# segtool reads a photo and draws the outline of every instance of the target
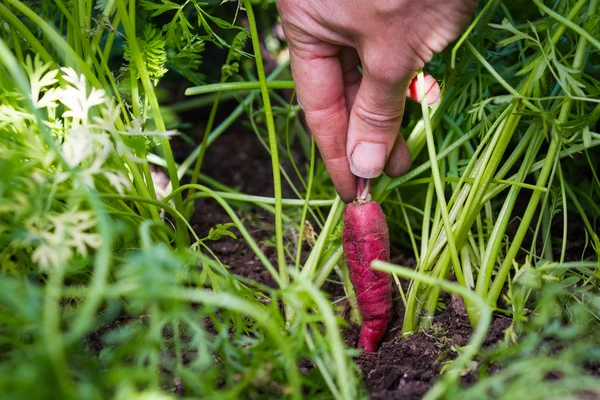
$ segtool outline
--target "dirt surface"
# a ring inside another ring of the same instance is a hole
[[[273,181],[270,155],[261,144],[254,133],[242,127],[234,127],[217,140],[206,154],[202,169],[204,173],[223,184],[240,190],[246,194],[273,197]],[[222,263],[230,267],[231,272],[269,286],[275,287],[275,282],[245,241],[228,237],[223,237],[217,241],[206,243]],[[250,233],[273,264],[277,262],[275,249],[265,244],[274,234],[273,218],[269,212],[261,208],[246,204],[240,204],[241,208],[236,214],[246,225],[251,227]],[[192,227],[202,237],[206,236],[210,230],[218,224],[233,222],[230,217],[217,202],[211,199],[196,200],[195,213],[191,220]],[[293,190],[286,182],[282,182],[283,197],[293,197]],[[234,228],[230,230],[240,237],[238,230]],[[300,159],[300,152],[296,156]]]
[[[435,317],[431,328],[417,333],[403,340],[390,340],[383,343],[378,353],[364,353],[356,360],[363,373],[363,379],[373,399],[389,400],[396,399],[421,399],[435,381],[439,374],[443,363],[454,359],[457,354],[452,350],[452,346],[463,346],[467,344],[472,334],[472,330],[466,317],[458,315],[453,309],[448,309]],[[508,328],[509,320],[505,319],[496,319],[486,337],[484,346],[495,343],[502,338],[504,329]],[[473,382],[476,377],[472,373],[462,378],[466,383]]]
[[[239,231],[234,228],[230,230],[237,235],[238,239],[224,236],[217,241],[206,243],[223,264],[229,267],[231,272],[271,287],[276,287],[276,283],[251,249],[240,236]],[[215,201],[204,200],[197,202],[197,207],[191,222],[192,227],[203,237],[207,235],[210,229],[219,224],[231,222],[230,218]],[[275,249],[262,244],[272,235],[272,229],[271,218],[266,211],[259,209],[251,209],[247,212],[254,214],[254,221],[256,225],[250,232],[256,242],[260,245],[263,252],[275,266],[277,261]]]

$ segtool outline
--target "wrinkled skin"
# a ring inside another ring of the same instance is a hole
[[[378,343],[386,332],[392,309],[392,293],[391,278],[389,274],[373,270],[370,263],[375,260],[389,261],[390,254],[388,229],[384,213],[378,203],[370,201],[365,203],[355,202],[348,205],[344,212],[344,227],[342,237],[346,261],[363,321],[357,347],[363,347],[365,352],[373,352],[377,350]]]
[[[399,132],[407,89],[416,72],[462,33],[477,7],[478,0],[278,0],[277,4],[290,49],[291,65],[299,100],[333,182],[342,199],[346,202],[352,201],[356,192],[355,175],[364,178],[374,178],[384,172],[393,177],[400,176],[408,170],[411,160],[407,146]],[[360,64],[364,72],[362,77],[357,68]]]

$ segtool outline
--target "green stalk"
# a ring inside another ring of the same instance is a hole
[[[21,65],[25,64],[25,57],[22,49],[21,42],[18,37],[18,35],[15,28],[9,24],[8,26],[9,32],[10,30],[10,35],[13,39],[15,55],[15,56]]]
[[[254,204],[259,204],[274,205],[276,202],[275,198],[270,197],[250,195],[242,193],[236,193],[215,191],[216,194],[227,200],[251,203]],[[310,207],[330,207],[334,204],[335,200],[313,200],[299,199],[293,199],[285,198],[281,201],[283,206],[302,207],[306,205]],[[207,197],[206,195],[196,193],[192,196],[186,196],[185,204],[190,201],[190,197],[199,198]],[[180,189],[189,189],[188,184],[180,186]],[[168,194],[163,201],[166,201],[171,198],[172,194]]]
[[[82,33],[82,29],[85,25],[83,19],[84,19],[82,7],[79,6],[79,2],[74,2],[75,12],[78,13],[79,21],[75,19],[61,0],[54,0],[54,1],[61,12],[63,17],[67,20],[67,26],[72,29],[72,40],[70,43],[78,55],[83,55],[87,58],[84,61],[87,66],[91,71],[92,67],[92,63],[90,57],[91,54],[89,44],[85,39]]]
[[[429,275],[396,265],[377,260],[371,265],[374,269],[396,275],[414,281],[419,281],[427,285],[441,289],[451,293],[455,293],[461,296],[465,302],[470,304],[474,307],[472,312],[477,314],[477,322],[472,336],[467,346],[463,347],[451,369],[442,376],[427,393],[425,397],[428,400],[441,398],[447,391],[448,387],[459,379],[462,372],[469,362],[472,361],[482,345],[491,323],[492,311],[482,298],[467,288],[461,286],[446,280],[438,279]]]
[[[144,204],[149,204],[154,206],[158,208],[161,208],[170,213],[175,219],[176,223],[179,222],[198,242],[200,239],[183,214],[181,213],[175,208],[163,201],[156,200],[141,196],[121,194],[100,194],[99,197],[106,199],[118,199],[128,201],[138,202]],[[177,193],[176,196],[181,193]]]
[[[355,394],[356,385],[353,381],[354,375],[349,372],[349,365],[345,350],[345,345],[333,311],[330,303],[320,291],[307,279],[296,273],[294,281],[299,283],[304,289],[313,299],[323,319],[324,324],[327,328],[327,339],[332,351],[332,356],[336,374],[338,387],[341,394],[341,398],[351,400],[355,399],[356,393]]]
[[[573,145],[566,149],[562,149],[558,154],[559,158],[565,158],[570,157],[592,147],[600,146],[600,140],[589,143],[590,145],[581,144],[577,145]],[[501,192],[506,189],[506,185],[498,185],[487,193],[482,202],[487,202],[496,196]],[[544,164],[545,160],[541,160],[535,163],[534,163],[530,170],[530,173],[537,171],[542,169]],[[517,179],[517,173],[509,178],[509,181]],[[537,191],[542,189],[534,185]],[[544,188],[542,191],[545,193],[548,190]],[[522,188],[526,186],[521,185]]]
[[[276,200],[275,207],[275,229],[277,253],[279,273],[285,286],[289,280],[283,245],[282,206],[281,201],[282,197],[281,178],[277,142],[272,110],[262,58],[256,22],[250,0],[244,0],[244,3],[248,17],[258,77],[259,77],[265,115],[269,137],[269,143],[271,152],[274,186],[274,196]]]
[[[530,201],[504,260],[494,280],[487,298],[488,304],[495,306],[512,266],[513,261],[520,248],[522,242],[527,232],[541,198],[542,193],[537,191],[532,193]],[[535,186],[545,186],[560,149],[560,143],[559,132],[553,132],[551,141],[544,164]],[[572,67],[575,71],[580,71],[583,65],[587,48],[587,42],[585,37],[580,37]],[[568,120],[572,105],[572,100],[568,99],[562,104],[557,121],[558,124],[563,124]],[[593,16],[598,1],[592,0],[587,11]],[[555,124],[553,129],[557,129]]]
[[[465,31],[456,43],[451,52],[451,69],[455,69],[456,56],[459,49],[474,29],[490,7],[499,2],[495,0],[488,0],[487,4],[483,8],[478,14],[474,20]]]
[[[302,211],[300,222],[298,237],[298,242],[296,252],[296,260],[295,264],[296,270],[300,268],[301,259],[302,255],[302,248],[304,231],[304,227],[306,219],[308,208],[310,203],[310,199],[314,175],[315,159],[315,142],[313,137],[311,140],[311,155],[308,174],[308,181],[306,191],[306,196]]]
[[[585,211],[582,206],[574,192],[572,188],[565,181],[565,190],[570,199],[578,212],[579,213],[588,232],[592,237],[597,256],[600,260],[600,238],[593,227],[588,218]],[[587,198],[590,203],[592,199]]]
[[[102,51],[103,57],[106,60],[110,59],[110,57],[115,38],[116,38],[117,32],[119,28],[120,23],[120,19],[119,15],[115,15],[112,24],[114,31],[110,31],[107,36],[104,48]],[[113,3],[114,6],[114,0]]]
[[[334,251],[330,253],[329,257],[324,260],[317,269],[320,271],[318,275],[314,281],[315,285],[320,288],[325,282],[331,273],[335,266],[339,263],[342,258],[343,254],[343,246],[339,245]],[[344,280],[344,286],[349,294],[354,292],[349,282],[349,275],[347,279]],[[345,268],[344,276],[347,277],[347,268]]]
[[[556,20],[561,24],[566,27],[568,27],[581,36],[579,37],[595,47],[600,51],[600,41],[594,38],[594,36],[588,32],[583,28],[571,21],[572,18],[566,18],[546,6],[539,0],[533,0],[534,4],[541,10]],[[592,5],[588,8],[590,16],[594,15],[595,10],[592,11]]]
[[[560,257],[559,261],[561,264],[565,262],[566,250],[568,231],[568,211],[566,190],[565,186],[566,186],[562,171],[562,168],[559,164],[558,169],[559,177],[559,181],[561,189],[561,195],[563,206],[562,214],[563,218],[563,231],[561,251]]]
[[[60,302],[64,276],[66,267],[58,267],[49,271],[44,302],[43,322],[42,326],[43,330],[43,339],[50,362],[52,365],[55,378],[58,382],[64,398],[70,398],[73,394],[73,383],[71,377],[71,370],[67,361],[65,351],[61,329],[61,313]]]
[[[288,158],[296,175],[305,191],[307,190],[307,184],[299,169],[291,150],[290,131],[290,121],[292,118],[291,112],[292,112],[293,103],[295,99],[295,91],[291,96],[287,106],[286,112],[285,127],[285,141],[287,153]],[[313,142],[313,138],[311,136],[311,145],[310,156],[312,161],[315,146]],[[299,135],[306,135],[306,132],[302,131]],[[292,120],[296,121],[296,117]]]
[[[243,82],[224,82],[215,84],[211,84],[188,88],[185,92],[186,96],[198,95],[216,92],[218,93],[226,91],[239,91],[258,90],[262,87],[260,81],[245,81]],[[295,86],[293,81],[276,81],[275,80],[267,82],[267,88],[271,90],[285,89],[294,90]]]
[[[67,65],[74,63],[82,72],[89,81],[96,87],[103,87],[94,73],[72,47],[68,45],[60,35],[44,20],[25,5],[18,0],[5,0],[11,5],[36,24],[53,43],[56,48],[65,53],[68,58],[65,62]]]
[[[197,109],[201,109],[208,106],[213,104],[214,100],[219,92],[214,92],[200,97],[192,98],[175,103],[164,106],[162,110],[168,110],[174,113],[180,113],[191,110]],[[239,95],[246,95],[250,92],[246,91],[235,92],[233,91],[226,92],[221,92],[221,101],[224,102],[234,99],[237,99]]]
[[[467,41],[467,46],[476,58],[490,73],[496,80],[499,83],[515,98],[518,99],[532,111],[537,113],[541,113],[540,109],[532,103],[520,93],[506,82],[502,77],[477,50],[471,43]]]
[[[258,140],[263,146],[267,152],[271,155],[271,151],[270,147],[264,140],[260,134],[260,131],[257,125],[255,120],[254,115],[251,111],[248,111],[249,116],[249,120],[252,126],[254,132]],[[280,168],[280,172],[283,177],[290,187],[294,193],[298,198],[302,198],[301,192],[297,189],[295,184],[292,180],[287,172],[284,168]],[[320,228],[322,227],[319,218],[316,214],[314,210],[309,209],[309,211]],[[283,215],[282,218],[286,218]]]
[[[491,234],[488,240],[488,244],[481,265],[475,290],[478,295],[483,296],[486,294],[491,281],[493,269],[498,259],[506,229],[510,220],[520,189],[518,186],[512,186],[510,191],[500,211]],[[537,125],[533,125],[527,130],[535,135],[532,144],[530,145],[517,176],[517,180],[524,180],[529,172],[541,145],[544,136],[539,133],[535,134]],[[529,143],[529,140],[524,140],[525,143]]]
[[[45,48],[30,31],[7,7],[0,3],[0,17],[10,24],[10,26],[21,34],[26,42],[31,46],[35,53],[40,55],[40,58],[46,63],[50,63],[54,69],[58,69],[58,66],[52,57]],[[18,38],[15,34],[14,39],[15,43],[19,42]]]
[[[508,117],[498,124],[497,132],[488,146],[483,158],[478,161],[476,166],[471,173],[475,175],[475,183],[470,187],[464,187],[458,195],[459,199],[467,195],[465,204],[461,207],[463,200],[455,203],[450,214],[453,220],[457,218],[457,226],[454,233],[457,248],[461,248],[467,238],[468,233],[482,206],[481,200],[485,193],[508,145],[515,131],[522,114],[516,111],[516,107],[510,105],[504,112],[510,112]],[[420,286],[417,281],[412,287],[409,296],[409,306],[406,311],[403,326],[403,333],[413,332],[422,306],[425,305],[427,310],[427,320],[431,317],[435,311],[439,294],[439,288],[432,288],[424,292],[425,300],[418,296]],[[429,269],[429,263],[434,261],[440,251],[444,248],[445,236],[440,235],[441,225],[434,229],[436,233],[432,238],[438,238],[432,249],[423,259],[423,263],[418,271],[425,271]],[[436,263],[432,273],[436,277],[445,278],[449,270],[451,256],[447,247]],[[463,211],[458,214],[459,210]]]
[[[166,127],[163,120],[157,98],[140,50],[136,37],[136,32],[123,0],[116,0],[117,10],[123,25],[132,54],[145,94],[150,106],[155,124],[158,130],[162,132],[166,131]],[[180,186],[176,167],[168,138],[162,136],[159,143],[161,143],[160,150],[166,162],[172,189],[175,190]],[[185,229],[180,220],[177,224],[177,236],[179,244],[189,245],[189,236],[185,233]],[[181,195],[175,196],[175,207],[179,212],[183,212],[183,200]],[[149,186],[152,183],[148,182]]]
[[[411,168],[410,172],[402,176],[391,181],[387,187],[388,192],[401,185],[408,185],[416,180],[414,178],[423,173],[431,169],[431,161],[430,159],[417,167]],[[463,135],[449,146],[437,154],[436,158],[436,162],[439,162],[461,147],[478,134],[474,129],[468,134]]]
[[[426,144],[426,137],[424,120],[422,118],[415,126],[409,135],[406,140],[412,159],[416,159],[422,149]],[[443,119],[445,111],[449,104],[455,90],[450,81],[445,87],[440,103],[432,108],[430,122],[432,129],[435,129]],[[383,175],[379,180],[376,186],[373,187],[371,191],[374,200],[378,202],[383,203],[390,193],[389,186],[403,177],[393,179]]]
[[[540,208],[540,212],[533,236],[530,254],[538,254],[536,246],[537,246],[538,237],[540,230],[546,234],[542,234],[542,249],[540,253],[540,258],[548,262],[554,261],[552,256],[551,247],[547,246],[547,241],[550,236],[550,216],[549,201],[551,192],[548,190],[544,196]],[[557,168],[560,162],[560,158],[556,156],[548,181],[548,188],[551,189],[555,178]],[[562,147],[562,143],[558,150],[559,153],[561,147]]]
[[[427,147],[431,164],[431,170],[439,208],[442,214],[443,224],[450,250],[452,260],[454,264],[454,269],[458,283],[465,287],[464,278],[453,233],[452,225],[448,213],[447,205],[445,199],[444,189],[441,180],[439,167],[436,161],[437,157],[429,113],[429,108],[424,94],[421,102],[423,115],[423,119],[425,122],[425,129],[427,137]],[[418,75],[418,83],[423,93],[427,93],[424,82],[423,72],[421,70]]]
[[[251,92],[231,114],[220,124],[216,128],[209,136],[207,140],[207,146],[209,146],[235,122],[244,112],[246,107],[252,102],[257,94],[257,92]],[[184,176],[189,168],[202,150],[202,145],[198,145],[181,164],[178,169],[178,175],[180,178]],[[267,78],[269,80],[276,78],[281,72],[287,68],[287,62],[277,67]]]
[[[208,144],[209,135],[212,129],[220,101],[221,97],[221,92],[218,92],[216,97],[213,103],[204,133],[200,147],[200,152],[197,158],[192,175],[191,180],[191,184],[197,184],[199,177],[201,168]],[[189,195],[193,195],[193,188],[191,188],[189,194]]]
[[[317,270],[317,266],[331,234],[341,219],[344,207],[340,197],[337,195],[335,201],[330,210],[324,226],[315,244],[306,261],[301,273],[303,277],[313,276],[315,271]],[[324,275],[327,277],[335,264],[326,264],[329,269],[328,271],[322,271],[320,276]]]

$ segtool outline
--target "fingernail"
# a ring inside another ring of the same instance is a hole
[[[356,145],[353,150],[350,157],[350,167],[353,174],[359,177],[371,179],[381,175],[387,159],[387,149],[385,144],[362,142]]]

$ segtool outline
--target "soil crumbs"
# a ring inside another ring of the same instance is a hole
[[[401,400],[421,399],[439,376],[441,368],[445,362],[454,360],[457,354],[452,350],[452,346],[465,346],[470,339],[472,331],[467,318],[456,314],[454,310],[448,309],[435,317],[431,328],[419,332],[401,340],[391,340],[383,343],[377,353],[362,353],[356,361],[363,373],[363,379],[373,400]],[[510,320],[502,318],[495,321],[490,328],[483,345],[488,346],[502,339],[504,330],[509,326]],[[465,384],[473,383],[475,379],[475,371],[466,375],[463,379]],[[358,335],[357,327],[354,334]]]

